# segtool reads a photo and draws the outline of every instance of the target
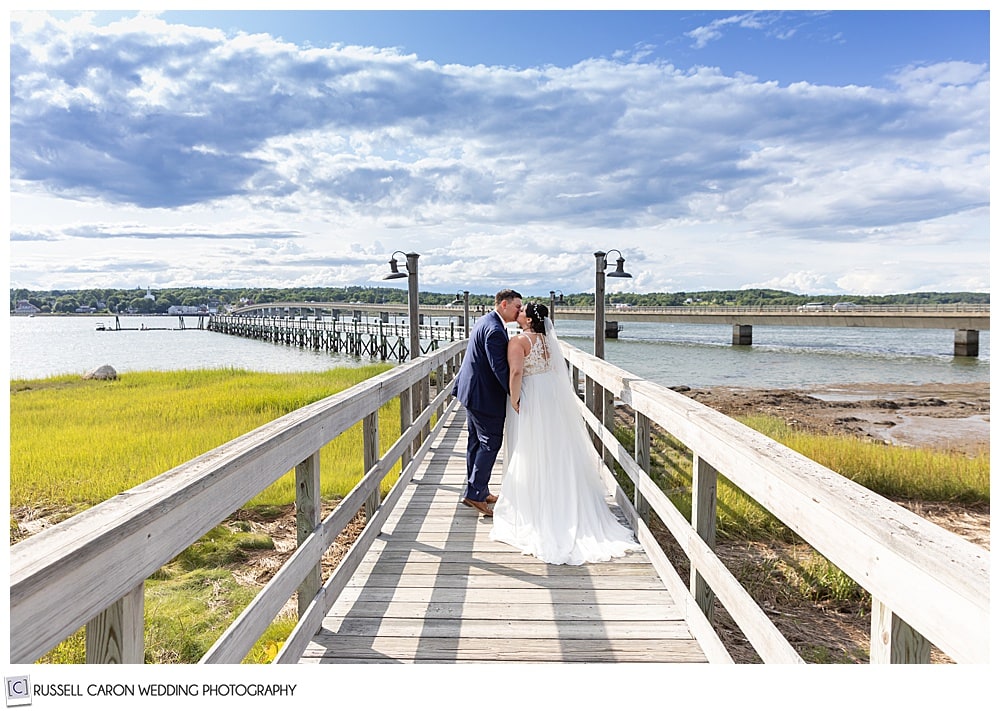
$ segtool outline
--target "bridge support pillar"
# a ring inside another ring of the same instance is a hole
[[[618,321],[605,321],[605,338],[613,339],[617,339],[621,329]]]
[[[744,324],[733,324],[733,334],[732,345],[752,345],[752,325]]]
[[[959,329],[955,331],[954,348],[954,356],[960,356],[979,357],[979,331],[971,329]]]

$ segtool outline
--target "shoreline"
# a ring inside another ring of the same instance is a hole
[[[762,414],[777,416],[804,430],[826,434],[848,434],[896,446],[921,447],[961,452],[971,456],[990,452],[990,395],[988,382],[962,383],[890,384],[871,382],[808,387],[797,389],[726,386],[706,388],[676,388],[682,393],[727,415]]]

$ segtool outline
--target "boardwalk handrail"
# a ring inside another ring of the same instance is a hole
[[[304,524],[312,536],[307,548],[295,559],[294,575],[285,573],[268,590],[266,602],[255,601],[234,624],[244,631],[262,624],[258,610],[280,608],[298,588],[300,611],[319,589],[318,569],[321,552],[314,543],[318,536],[332,541],[367,501],[376,503],[381,480],[400,459],[405,468],[429,437],[432,414],[440,419],[447,394],[442,386],[454,375],[466,342],[461,341],[409,362],[334,395],[300,408],[12,546],[10,553],[10,662],[31,664],[85,624],[87,628],[87,662],[143,662],[143,586],[148,577],[290,470],[296,469],[300,534]],[[317,528],[319,461],[320,449],[360,421],[365,425],[365,475],[332,516]],[[400,397],[401,435],[385,455],[378,456],[378,408]],[[234,642],[213,647],[209,661],[240,661],[256,640],[235,632],[226,636]],[[432,377],[442,392],[431,402],[428,393]],[[277,603],[276,590],[286,597]]]
[[[564,350],[577,380],[582,372],[587,381],[588,423],[635,486],[637,506],[623,498],[619,503],[634,523],[651,559],[656,542],[639,513],[647,505],[657,513],[690,559],[692,578],[689,584],[703,611],[710,609],[714,592],[764,661],[789,661],[786,650],[762,621],[759,607],[745,605],[746,598],[711,550],[714,543],[716,475],[721,474],[775,516],[873,596],[871,662],[929,661],[929,641],[959,663],[986,663],[989,658],[989,551],[920,517],[823,466],[703,404],[660,385],[646,381],[565,343]],[[682,516],[635,459],[644,459],[640,443],[635,458],[613,436],[613,397],[636,412],[637,442],[648,441],[648,423],[653,421],[693,452],[692,523]],[[678,595],[685,595],[684,581],[662,569],[660,574]]]

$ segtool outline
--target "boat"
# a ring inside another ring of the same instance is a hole
[[[98,322],[96,325],[96,329],[97,331],[101,331],[108,330],[103,322]]]

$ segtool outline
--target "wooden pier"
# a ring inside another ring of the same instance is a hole
[[[210,319],[207,329],[215,332],[266,341],[278,344],[294,346],[376,360],[404,362],[410,358],[409,325],[359,319],[348,321],[321,318],[241,315],[215,315]],[[422,355],[437,348],[444,342],[452,343],[465,337],[464,329],[452,323],[446,325],[418,325]]]
[[[932,645],[956,663],[987,664],[990,658],[990,553],[706,406],[565,344],[571,382],[583,388],[580,414],[604,460],[609,503],[635,532],[643,550],[611,563],[575,568],[545,565],[488,539],[489,523],[458,503],[464,467],[462,412],[448,392],[467,345],[464,340],[441,347],[346,390],[296,410],[10,547],[10,662],[30,665],[85,625],[87,663],[143,662],[145,580],[280,478],[295,471],[298,548],[208,650],[200,662],[234,664],[244,661],[293,599],[298,621],[275,657],[274,663],[647,662],[733,662],[713,623],[716,606],[724,609],[763,663],[800,664],[804,661],[772,621],[782,610],[763,610],[714,552],[718,476],[722,476],[782,522],[871,595],[871,663],[927,663]],[[328,443],[361,425],[362,441],[356,485],[324,519],[320,515],[320,454]],[[679,511],[650,475],[651,429],[655,424],[691,453],[690,516]],[[367,522],[335,569],[324,576],[322,557],[363,510]],[[675,541],[689,574],[682,577],[648,526],[653,513]],[[379,421],[389,403],[397,403],[401,435],[387,447],[381,442]],[[635,424],[633,442],[623,446],[614,422],[621,407]]]

